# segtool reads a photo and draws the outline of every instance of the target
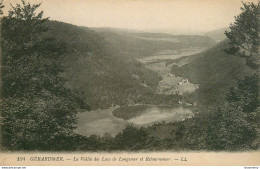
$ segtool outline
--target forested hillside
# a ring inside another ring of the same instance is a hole
[[[224,33],[226,31],[231,30],[227,27],[225,28],[223,28],[215,30],[210,31],[205,33],[204,35],[207,36],[216,41],[219,42],[225,39],[226,39],[226,37]]]
[[[205,105],[221,105],[224,101],[229,88],[235,84],[235,80],[242,79],[246,76],[252,75],[254,71],[249,67],[245,64],[245,60],[243,58],[239,58],[233,55],[228,55],[224,50],[228,44],[228,40],[222,42],[202,53],[187,57],[182,58],[175,62],[183,60],[188,59],[188,64],[184,65],[180,67],[176,66],[173,66],[172,73],[189,79],[192,83],[199,84],[199,89],[193,94],[188,96],[191,102],[197,100],[200,104]]]

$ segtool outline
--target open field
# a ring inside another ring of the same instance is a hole
[[[169,63],[169,60],[174,60],[191,55],[198,53],[204,50],[203,48],[188,48],[190,49],[185,49],[173,51],[172,50],[162,51],[158,53],[158,55],[151,56],[141,59],[137,59],[141,62],[144,63],[146,68],[154,71],[158,73],[158,75],[162,77],[162,80],[159,82],[158,87],[156,92],[159,94],[164,94],[168,95],[175,94],[179,94],[181,95],[185,93],[190,93],[195,91],[198,87],[198,85],[190,83],[188,80],[182,77],[172,74],[171,71],[173,65],[180,67],[186,64],[183,60],[179,60],[181,61],[176,63],[175,62]]]
[[[184,48],[186,49],[174,50],[163,50],[159,52],[155,55],[149,56],[138,60],[143,63],[148,63],[161,60],[176,59],[180,58],[184,56],[187,56],[195,54],[200,52],[206,49],[202,48]]]

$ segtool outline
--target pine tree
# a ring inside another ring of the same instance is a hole
[[[235,23],[230,25],[230,30],[228,33],[226,30],[225,34],[230,41],[230,45],[227,51],[228,53],[235,54],[242,57],[245,57],[249,66],[255,69],[259,68],[260,55],[259,57],[260,35],[260,2],[259,0],[258,4],[250,3],[243,3],[243,7],[241,8],[242,12],[237,16],[235,18]]]
[[[256,70],[254,75],[237,81],[237,84],[230,88],[230,91],[227,95],[227,100],[226,104],[214,112],[214,117],[209,128],[209,143],[213,149],[222,150],[236,150],[257,149],[259,141],[259,94],[259,43],[259,37],[260,29],[259,25],[260,21],[260,1],[258,4],[250,3],[243,3],[242,13],[235,17],[235,23],[230,25],[230,32],[224,32],[230,41],[230,46],[226,51],[231,54],[246,58],[247,65]]]
[[[65,79],[60,76],[64,69],[62,62],[63,57],[67,47],[54,39],[48,39],[44,38],[44,33],[48,31],[46,24],[49,18],[43,18],[43,11],[36,13],[41,4],[32,5],[22,0],[22,4],[18,4],[10,10],[8,16],[3,18],[2,23],[2,72],[2,97],[3,101],[1,106],[3,119],[2,132],[2,144],[6,149],[15,150],[46,150],[63,149],[65,145],[59,143],[63,138],[74,136],[73,130],[74,128],[73,124],[76,122],[76,110],[77,104],[74,96],[70,90],[64,88]]]

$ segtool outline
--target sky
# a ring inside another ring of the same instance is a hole
[[[221,28],[228,27],[234,20],[234,16],[238,15],[241,11],[240,8],[242,5],[241,0],[28,0],[25,2],[37,3],[42,2],[41,10],[44,10],[44,17],[50,17],[51,20],[56,20],[80,26],[95,27],[111,27],[137,30],[155,32],[171,32],[177,34],[191,34],[202,33]],[[20,2],[20,0],[4,0],[4,4],[6,5],[5,12],[10,9],[9,3],[15,4]],[[258,0],[251,0],[255,2]]]

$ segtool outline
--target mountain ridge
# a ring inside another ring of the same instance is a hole
[[[175,35],[164,33],[158,33],[136,32],[126,32],[121,30],[119,31],[111,29],[99,28],[92,29],[99,33],[104,39],[106,41],[111,44],[114,48],[124,52],[125,56],[133,58],[140,58],[155,54],[163,50],[174,50],[193,47],[209,47],[214,45],[215,41],[206,36],[196,35]]]
[[[229,27],[227,27],[223,28],[217,29],[204,33],[205,36],[207,36],[216,41],[219,42],[225,39],[226,39],[226,37],[224,33],[226,32],[224,31],[228,31],[230,30]]]

